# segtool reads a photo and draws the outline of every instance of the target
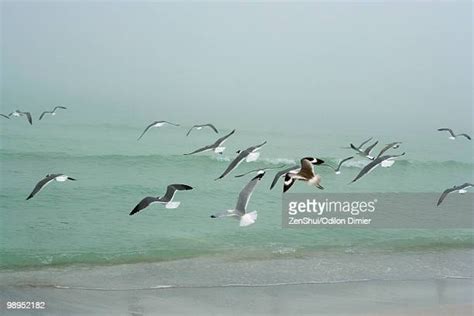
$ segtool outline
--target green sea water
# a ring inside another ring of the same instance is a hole
[[[220,135],[208,130],[195,131],[186,137],[186,127],[168,127],[150,130],[139,143],[136,139],[148,122],[132,125],[62,123],[56,117],[48,121],[35,122],[31,127],[22,119],[2,121],[0,159],[0,269],[19,269],[81,264],[94,265],[167,261],[176,259],[220,256],[248,260],[310,257],[320,253],[379,252],[402,253],[415,250],[425,252],[472,248],[474,244],[471,230],[430,230],[308,229],[284,229],[281,225],[281,211],[282,183],[268,190],[275,171],[269,171],[258,185],[249,204],[249,210],[258,210],[258,221],[253,225],[242,229],[234,220],[212,220],[209,214],[234,207],[239,193],[250,177],[234,178],[237,174],[257,168],[296,164],[302,156],[316,156],[334,164],[340,159],[353,154],[351,150],[341,148],[352,142],[359,143],[370,135],[363,133],[307,133],[264,129],[259,131],[231,126],[218,126]],[[442,192],[446,187],[472,180],[474,168],[472,160],[472,145],[462,139],[452,141],[435,130],[415,135],[382,135],[376,138],[383,144],[393,141],[403,141],[402,146],[393,153],[407,152],[390,168],[378,169],[354,184],[347,185],[367,162],[361,158],[349,162],[337,177],[331,169],[322,166],[317,169],[327,192]],[[154,205],[133,216],[127,214],[144,196],[161,196],[170,183],[187,183],[195,188],[191,192],[178,192],[175,199],[182,204],[176,210]],[[244,163],[221,181],[213,181],[227,166],[238,150],[260,143],[265,140],[269,142],[261,150],[261,156],[256,162]],[[224,144],[227,148],[222,156],[209,153],[187,156],[183,154],[210,143],[235,127],[237,132]],[[37,182],[48,173],[64,173],[78,180],[64,183],[52,183],[31,200],[25,200]],[[314,192],[314,188],[298,183],[291,189],[295,192]]]

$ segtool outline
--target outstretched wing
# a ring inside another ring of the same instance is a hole
[[[240,193],[238,199],[235,210],[241,214],[245,214],[248,202],[257,184],[262,178],[264,176],[265,172],[261,172],[263,173],[260,173],[251,180],[250,181],[243,189]]]
[[[5,118],[10,119],[10,117],[6,115],[2,114],[0,114],[0,116],[4,117]]]
[[[454,137],[456,136],[453,131],[449,128],[438,128],[438,131],[447,131],[452,135],[450,136]]]
[[[162,122],[175,126],[181,126],[178,124],[167,121],[162,121]]]
[[[53,110],[53,112],[57,110],[55,109],[68,109],[66,107],[62,106],[56,106]]]
[[[134,215],[134,214],[139,212],[143,209],[149,206],[151,203],[159,201],[156,197],[146,197],[140,201],[129,214],[130,215]]]
[[[186,155],[190,155],[206,151],[211,150],[214,148],[213,145],[207,145],[209,146],[205,146],[194,151],[189,153],[183,154]]]
[[[444,191],[443,192],[439,198],[437,204],[438,207],[443,201],[448,194],[458,189],[455,187],[451,188],[449,188]]]
[[[144,131],[142,133],[137,140],[140,140],[149,129],[155,124],[157,123],[155,122],[152,123],[146,127]]]
[[[467,138],[469,140],[471,140],[471,138],[468,134],[462,133],[455,136],[463,136]]]
[[[238,166],[249,153],[245,149],[245,151],[240,152],[236,158],[232,161],[221,175],[217,178],[215,180],[221,179],[224,177]]]
[[[216,141],[213,145],[215,146],[219,146],[224,142],[228,139],[226,138],[228,138],[235,133],[235,129],[233,130],[229,133],[226,135],[222,137],[217,140]]]
[[[186,135],[187,137],[191,132],[196,126],[197,125],[193,125],[188,131]]]
[[[45,111],[40,115],[39,120],[41,120],[44,116],[45,114],[50,113],[52,112],[49,111]]]
[[[270,187],[270,191],[274,187],[280,178],[281,177],[287,173],[291,171],[293,171],[299,169],[300,167],[299,165],[295,165],[293,166],[288,168],[280,171],[276,173]]]
[[[378,141],[375,142],[371,145],[367,147],[364,151],[365,154],[367,155],[371,154],[370,153],[373,149],[378,143]]]
[[[56,176],[59,176],[56,174],[52,174],[54,175],[48,175],[37,183],[35,187],[28,197],[25,199],[27,200],[31,199],[33,197],[39,192],[48,184],[52,181],[53,181]]]
[[[30,112],[20,112],[25,115],[26,115],[27,119],[31,126],[32,124],[32,117]]]
[[[213,124],[209,123],[203,126],[207,126],[214,130],[215,133],[219,133],[217,129]]]
[[[360,148],[364,146],[365,144],[371,140],[372,140],[373,137],[370,137],[370,138],[361,143],[358,148]]]
[[[170,184],[172,185],[168,185],[167,190],[164,196],[160,198],[160,201],[162,201],[166,202],[171,201],[176,191],[188,190],[192,190],[194,188],[190,186],[185,184]]]
[[[295,180],[288,172],[285,176],[284,182],[283,193],[284,193],[290,189],[293,184],[294,184]]]
[[[348,157],[340,161],[336,170],[339,170],[342,165],[343,164],[347,161],[352,159],[355,157],[351,156],[349,157]]]

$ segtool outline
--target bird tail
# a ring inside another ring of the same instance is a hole
[[[68,180],[76,181],[76,179],[71,177],[67,177]]]

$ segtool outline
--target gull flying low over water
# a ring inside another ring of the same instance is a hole
[[[360,150],[362,149],[355,147],[352,143],[350,144],[352,149],[354,149],[359,155],[367,158],[371,160],[375,159],[373,158],[375,157],[371,156],[371,153],[373,149],[378,143],[378,140],[371,145],[369,146],[364,150]]]
[[[270,187],[270,190],[274,189],[273,188],[277,183],[280,178],[285,176],[288,173],[297,173],[299,170],[300,172],[301,166],[299,165],[294,165],[294,166],[287,168],[276,173]],[[319,161],[321,160],[313,160],[310,162],[314,165],[315,165],[319,164]]]
[[[31,193],[26,199],[27,200],[31,199],[33,197],[39,192],[47,185],[53,181],[54,180],[58,181],[59,182],[65,182],[66,180],[70,180],[75,181],[76,179],[70,177],[64,174],[48,174],[41,180],[37,183],[35,187]]]
[[[468,139],[469,140],[471,140],[471,138],[468,134],[464,133],[459,134],[455,134],[452,129],[448,128],[438,128],[438,131],[445,131],[449,132],[451,136],[450,135],[449,139],[454,140],[456,137],[461,136],[462,136]]]
[[[211,150],[215,152],[216,153],[222,154],[226,147],[222,147],[222,145],[227,139],[228,138],[235,133],[235,129],[228,134],[220,138],[212,144],[210,145],[205,146],[194,151],[183,155],[190,155],[202,152],[211,151]]]
[[[175,126],[179,126],[179,124],[172,123],[167,121],[154,121],[154,122],[147,126],[143,132],[142,133],[137,140],[140,140],[144,135],[150,128],[158,128],[163,126],[166,124]]]
[[[335,174],[339,175],[340,173],[340,169],[342,165],[343,164],[347,161],[352,159],[355,157],[351,156],[341,160],[336,168],[335,169],[332,165],[326,164],[324,165],[326,165],[333,169],[335,172]]]
[[[379,157],[375,159],[365,166],[351,183],[355,182],[356,181],[368,173],[369,173],[374,170],[374,169],[380,165],[382,165],[383,167],[384,162],[390,162],[384,166],[388,166],[387,167],[392,165],[393,163],[393,159],[405,155],[405,152],[401,153],[403,154],[397,155],[387,155]]]
[[[272,170],[279,169],[283,168],[285,165],[283,165],[276,167],[272,167],[256,169],[252,170],[242,174],[236,175],[234,176],[237,177],[242,177],[251,173],[255,173],[264,172],[268,170]]]
[[[198,130],[200,130],[204,128],[204,127],[208,127],[212,129],[215,133],[219,133],[215,126],[213,124],[209,123],[207,124],[197,125],[193,125],[188,131],[186,135],[187,136],[189,135],[194,128]]]
[[[259,149],[267,143],[265,140],[264,142],[258,145],[252,146],[244,150],[241,150],[237,151],[238,155],[229,165],[222,175],[215,179],[216,180],[221,179],[224,177],[238,166],[244,159],[248,162],[254,161],[257,160],[260,155]]]
[[[474,184],[470,183],[464,183],[464,184],[456,186],[454,186],[451,188],[446,189],[441,195],[437,203],[437,206],[439,206],[443,201],[448,194],[453,192],[457,191],[462,194],[468,192],[465,190],[474,186]]]
[[[160,204],[164,204],[167,209],[172,209],[177,208],[180,204],[180,202],[174,202],[172,201],[176,191],[190,190],[194,189],[190,186],[185,184],[172,184],[167,186],[167,190],[164,196],[160,197],[153,197],[149,196],[142,199],[134,208],[129,215],[133,215],[138,212],[151,205],[156,203]]]
[[[240,193],[238,199],[235,209],[229,210],[210,216],[212,218],[218,218],[229,217],[234,218],[240,221],[240,226],[248,226],[256,222],[257,216],[257,211],[247,212],[247,206],[250,198],[258,182],[261,180],[265,173],[264,171],[260,171],[243,189]]]
[[[62,106],[55,106],[53,110],[49,111],[45,111],[40,115],[39,120],[41,120],[44,116],[44,115],[48,114],[52,114],[50,115],[55,116],[56,114],[56,110],[59,109],[67,109],[66,107]]]
[[[321,179],[319,175],[314,173],[313,165],[321,165],[324,161],[320,159],[311,157],[302,158],[300,162],[301,166],[300,170],[297,172],[289,172],[285,174],[285,177],[283,191],[284,192],[288,191],[291,186],[293,185],[296,180],[304,181],[311,185],[315,186],[319,189],[323,190],[324,189],[320,184]]]
[[[30,112],[25,112],[18,110],[15,111],[9,114],[9,117],[13,116],[14,117],[26,116],[27,119],[31,126],[32,124],[32,117]]]

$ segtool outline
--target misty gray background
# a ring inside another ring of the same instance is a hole
[[[242,128],[257,129],[262,126],[267,129],[329,130],[350,132],[366,130],[413,133],[448,125],[466,132],[472,132],[472,5],[469,1],[449,3],[374,3],[234,3],[84,2],[1,2],[1,101],[2,113],[18,108],[38,113],[54,105],[67,105],[74,114],[63,118],[68,122],[102,122],[143,126],[144,122],[162,119],[188,124],[211,121]]]

